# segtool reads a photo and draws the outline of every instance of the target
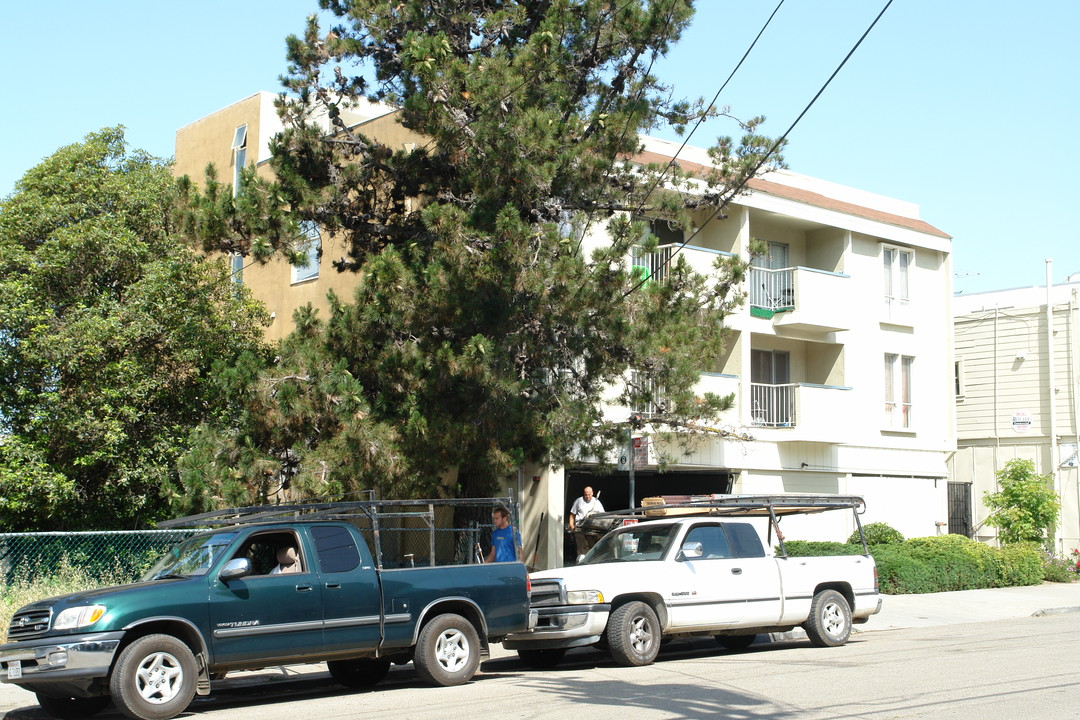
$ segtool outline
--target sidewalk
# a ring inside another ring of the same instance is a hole
[[[1075,612],[1080,614],[1080,582],[1068,584],[1044,584],[1037,586],[962,591],[917,595],[883,595],[883,609],[865,624],[855,626],[855,632],[871,632],[906,628],[948,625]],[[15,686],[0,683],[0,720],[35,720],[48,717],[38,708],[32,694]],[[272,682],[292,675],[326,671],[324,665],[310,665],[230,675],[230,682],[251,674],[250,682]],[[769,638],[775,641],[791,640],[806,637],[801,628],[789,633],[777,634]],[[515,653],[496,645],[492,647],[491,659],[512,657]]]

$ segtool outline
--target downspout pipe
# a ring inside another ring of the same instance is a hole
[[[1052,259],[1046,258],[1046,335],[1048,370],[1047,374],[1050,446],[1053,483],[1054,492],[1061,498],[1060,449],[1058,435],[1057,418],[1055,356],[1052,269]],[[1063,542],[1060,518],[1054,529],[1054,547],[1058,553],[1063,553]]]

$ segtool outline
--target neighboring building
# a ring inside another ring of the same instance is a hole
[[[1080,364],[1080,282],[1070,282],[1049,287],[1032,287],[954,297],[955,385],[958,451],[950,464],[950,492],[970,501],[969,515],[957,519],[957,525],[969,524],[972,536],[984,541],[996,538],[996,530],[984,525],[988,511],[983,502],[984,495],[997,489],[995,473],[1011,458],[1033,459],[1037,473],[1051,475],[1062,502],[1062,513],[1055,540],[1057,550],[1067,553],[1080,546],[1080,474],[1077,470]],[[1053,321],[1047,314],[1048,298]]]
[[[752,194],[738,198],[722,220],[709,221],[691,243],[659,221],[653,227],[662,244],[652,256],[627,258],[662,283],[666,257],[678,252],[702,272],[709,272],[716,256],[732,252],[746,257],[752,237],[767,242],[768,253],[754,260],[744,306],[729,317],[733,340],[723,355],[703,362],[700,390],[735,395],[735,404],[722,426],[734,436],[699,435],[688,453],[646,424],[635,453],[635,497],[721,493],[848,493],[866,496],[868,509],[862,521],[886,521],[909,537],[944,533],[949,511],[946,463],[955,448],[952,382],[950,237],[919,219],[918,206],[784,171],[751,181]],[[598,463],[585,458],[569,468],[527,467],[509,485],[523,500],[522,532],[528,547],[542,534],[538,566],[561,565],[566,511],[586,483],[597,490],[607,510],[629,506],[629,467],[602,472]],[[214,161],[222,178],[237,162],[265,162],[267,140],[281,127],[272,112],[273,94],[262,92],[181,129],[177,134],[176,173],[200,177],[207,162]],[[308,302],[325,309],[325,294],[331,289],[347,299],[356,277],[335,272],[325,260],[341,252],[325,239],[311,272],[301,278],[283,261],[243,268],[243,280],[276,317],[267,335],[276,340],[290,331],[292,310]],[[370,105],[354,121],[369,124],[368,133],[397,144],[422,141],[396,124],[389,107]],[[642,161],[663,161],[676,153],[677,145],[648,139]],[[708,163],[705,151],[688,147],[679,154],[679,164],[691,173]],[[829,527],[822,539],[842,540],[853,529],[846,515],[835,528],[815,521],[813,528]],[[623,422],[632,411],[647,416],[658,408],[607,407],[608,418]],[[247,157],[237,154],[241,127],[246,127]],[[585,244],[605,242],[601,229],[586,238]]]

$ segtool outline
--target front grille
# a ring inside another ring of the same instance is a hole
[[[13,617],[8,630],[8,639],[14,641],[33,637],[45,634],[49,630],[52,612],[50,608],[39,608],[20,611]]]
[[[532,589],[530,603],[532,607],[564,605],[565,603],[562,581],[558,579],[538,579],[532,581]]]

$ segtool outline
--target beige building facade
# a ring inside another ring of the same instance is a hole
[[[1059,552],[1068,553],[1080,546],[1080,472],[1077,468],[1080,401],[1080,282],[1070,282],[1049,287],[1030,287],[960,296],[954,299],[956,363],[954,392],[957,411],[957,452],[950,465],[950,480],[970,493],[972,536],[984,541],[995,541],[997,530],[984,525],[988,511],[983,502],[984,494],[997,490],[996,473],[1008,460],[1016,458],[1032,460],[1038,473],[1051,476],[1062,503],[1062,513],[1054,543]]]
[[[564,532],[568,509],[585,484],[595,487],[608,510],[628,507],[632,458],[635,502],[649,496],[721,493],[853,493],[867,497],[865,522],[886,521],[910,537],[948,532],[949,503],[947,462],[955,449],[952,381],[951,238],[919,218],[918,206],[784,171],[752,181],[753,193],[738,198],[721,221],[698,218],[702,229],[691,237],[658,220],[652,229],[662,242],[656,253],[626,259],[660,283],[667,263],[678,254],[703,273],[711,272],[714,259],[727,253],[747,257],[752,238],[765,242],[769,252],[755,259],[746,288],[747,302],[729,317],[732,340],[721,358],[703,358],[699,390],[734,395],[735,405],[719,426],[679,439],[647,424],[616,458],[584,458],[570,467],[527,466],[505,484],[522,502],[520,526],[530,559],[536,547],[537,567],[557,567],[574,554]],[[237,164],[240,127],[246,128],[246,150],[240,161],[265,171],[270,136],[282,128],[272,110],[274,95],[261,92],[185,127],[177,132],[176,173],[200,178],[208,161],[215,163],[220,180],[231,176]],[[273,316],[267,338],[280,339],[290,331],[292,310],[309,302],[325,312],[328,290],[349,299],[356,276],[336,272],[330,263],[343,250],[323,236],[305,272],[280,261],[241,267],[242,280]],[[389,107],[372,105],[360,108],[351,120],[388,143],[418,143],[422,140],[398,126]],[[854,528],[846,515],[833,525],[816,520],[807,525],[820,539],[843,540]],[[641,159],[649,162],[673,156],[678,146],[650,138]],[[691,172],[709,162],[704,150],[688,148],[679,153],[679,164]],[[606,405],[608,419],[623,423],[632,411],[647,417],[659,408],[631,408]],[[583,248],[606,241],[602,227],[585,238]]]

